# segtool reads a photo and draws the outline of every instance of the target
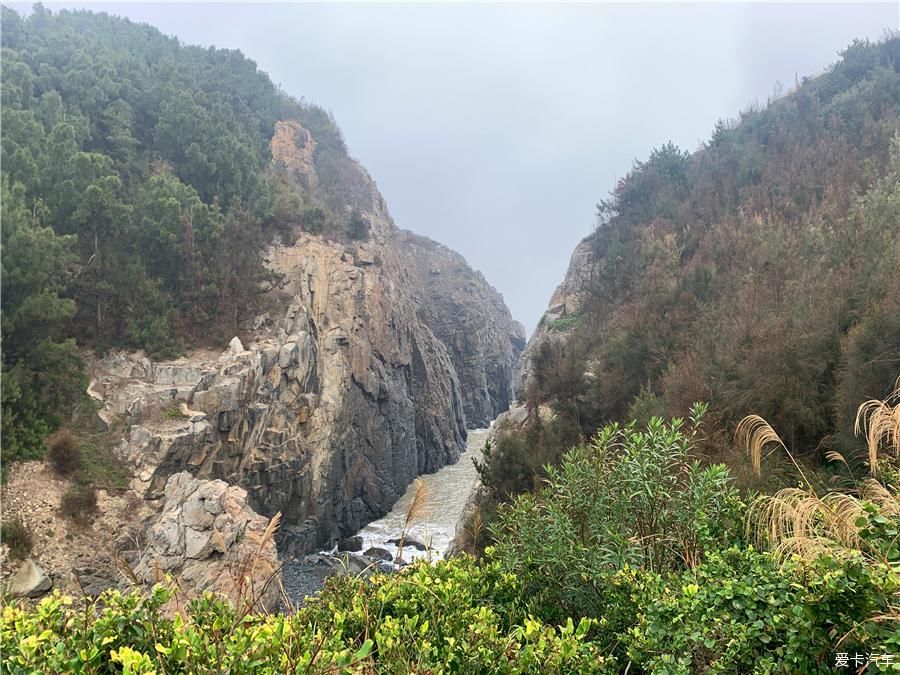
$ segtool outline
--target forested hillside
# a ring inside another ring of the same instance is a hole
[[[569,274],[532,341],[524,392],[529,414],[513,410],[476,466],[486,488],[459,534],[460,545],[479,556],[406,564],[407,526],[429,518],[426,492],[417,488],[400,534],[399,555],[373,546],[364,570],[346,557],[320,593],[297,606],[282,586],[279,612],[274,592],[285,558],[333,546],[391,507],[416,475],[453,462],[462,446],[469,408],[477,425],[504,407],[521,334],[495,292],[448,250],[395,228],[374,184],[350,158],[328,113],[285,96],[240,53],[184,46],[146,26],[83,12],[50,13],[38,4],[27,19],[3,8],[2,115],[2,322],[3,462],[40,454],[45,436],[84,397],[84,349],[142,348],[153,357],[229,340],[247,317],[261,325],[223,350],[168,363],[116,352],[91,362],[93,405],[115,454],[92,453],[73,428],[56,434],[46,458],[4,486],[3,561],[25,559],[0,599],[1,672],[178,673],[730,673],[897,672],[900,655],[900,519],[900,38],[851,45],[837,64],[770,104],[719,124],[708,144],[691,155],[667,143],[636,165],[599,207],[601,224],[577,250]],[[117,479],[96,490],[98,468]],[[269,248],[269,242],[294,237],[297,245]],[[281,305],[256,317],[274,295]],[[479,394],[464,402],[460,383]]]
[[[548,403],[561,414],[562,438],[591,433],[607,420],[646,419],[651,415],[685,415],[693,401],[710,402],[708,453],[730,448],[736,422],[751,411],[768,419],[793,449],[807,451],[851,448],[856,405],[865,398],[883,398],[900,371],[900,39],[892,37],[876,44],[855,41],[823,75],[803,80],[791,93],[718,124],[704,147],[690,155],[667,142],[634,167],[598,207],[599,226],[586,243],[590,252],[569,275],[579,278],[577,309],[543,322],[534,346],[528,401],[533,405]]]
[[[43,436],[58,423],[64,402],[70,407],[84,389],[75,342],[101,350],[114,346],[143,349],[153,356],[172,356],[187,344],[226,342],[257,308],[261,292],[280,282],[264,265],[262,250],[276,237],[288,237],[291,225],[339,239],[366,237],[366,224],[357,213],[347,213],[337,193],[351,189],[345,143],[328,112],[287,97],[248,59],[236,51],[188,47],[150,27],[78,10],[52,13],[38,4],[26,19],[4,6],[2,39],[3,367],[3,434],[5,458],[39,453]],[[275,121],[296,119],[312,134],[320,184],[315,191],[298,189],[267,169]]]

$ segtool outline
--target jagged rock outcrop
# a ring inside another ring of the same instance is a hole
[[[307,189],[313,188],[315,179],[314,160],[316,143],[309,131],[292,119],[276,122],[273,137],[270,142],[273,164],[279,172],[293,180],[301,183]]]
[[[158,582],[160,573],[172,574],[186,600],[207,591],[225,595],[238,606],[249,606],[258,609],[274,609],[278,602],[278,556],[269,519],[259,515],[248,505],[246,491],[219,480],[213,481],[194,479],[187,471],[172,476],[167,480],[161,513],[145,531],[143,548],[134,572],[140,581],[148,583]]]
[[[587,237],[578,243],[573,253],[563,281],[555,290],[551,298],[547,309],[521,355],[515,380],[515,390],[519,399],[524,401],[531,375],[532,358],[541,344],[548,340],[565,340],[567,331],[579,318],[579,311],[591,286],[591,280],[594,274],[596,257],[593,252],[591,237]]]
[[[320,183],[314,176],[299,186],[309,200],[329,205],[341,199],[346,211],[360,213],[369,226],[367,240],[339,243],[298,231],[295,243],[270,249],[269,265],[284,276],[284,285],[268,297],[269,312],[248,322],[240,339],[234,339],[223,354],[197,351],[175,361],[154,362],[138,354],[112,353],[95,363],[89,393],[101,404],[100,423],[112,427],[123,423],[130,430],[118,449],[134,468],[133,488],[146,499],[160,500],[169,477],[183,471],[202,479],[220,479],[246,489],[250,506],[266,517],[283,512],[280,540],[287,553],[303,553],[333,543],[387,512],[417,474],[434,471],[458,458],[465,445],[467,408],[477,411],[476,426],[507,404],[520,333],[498,295],[449,251],[438,256],[456,266],[440,286],[423,286],[418,272],[438,264],[433,253],[403,245],[408,236],[397,231],[373,182],[359,165],[344,157],[340,183],[308,195],[308,185]],[[294,181],[294,173],[315,173],[315,147],[298,124],[278,124],[273,142],[273,168]],[[470,298],[477,307],[468,314],[440,297],[445,291],[459,304]],[[454,312],[451,318],[473,333],[469,337],[448,329],[445,312]],[[467,388],[475,381],[478,391],[465,402],[458,372]],[[471,286],[472,290],[455,290],[455,284]]]
[[[487,427],[492,420],[509,407],[514,398],[512,385],[519,356],[525,346],[525,328],[512,318],[499,293],[487,283],[482,274],[472,269],[460,254],[425,237],[409,232],[401,232],[399,240],[403,253],[409,259],[421,317],[447,348],[460,381],[467,423],[470,429]]]

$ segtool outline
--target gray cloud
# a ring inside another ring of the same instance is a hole
[[[190,43],[241,49],[291,95],[303,96],[333,110],[352,151],[378,182],[398,225],[432,237],[458,250],[502,292],[515,317],[533,330],[566,267],[573,246],[592,229],[594,205],[630,167],[632,159],[645,157],[653,147],[671,139],[686,149],[695,150],[720,117],[734,117],[751,102],[764,103],[778,81],[789,88],[797,77],[818,73],[855,37],[878,38],[898,25],[897,4],[710,5],[528,4],[130,4],[50,3],[51,8],[82,6],[147,22]]]

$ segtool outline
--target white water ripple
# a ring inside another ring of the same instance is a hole
[[[423,558],[433,560],[442,559],[455,535],[455,530],[477,477],[472,459],[480,457],[489,432],[488,428],[468,431],[466,449],[455,464],[445,466],[435,473],[419,476],[425,487],[426,501],[423,515],[412,524],[406,533],[406,541],[415,540],[430,548],[426,551],[420,551],[406,545],[402,555],[403,559],[408,562]],[[396,545],[387,543],[389,539],[398,539],[402,534],[406,515],[415,493],[415,484],[413,482],[387,515],[370,523],[358,533],[363,538],[363,551],[373,547],[384,548],[396,558],[399,550]]]

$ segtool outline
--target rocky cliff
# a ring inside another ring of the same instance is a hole
[[[293,183],[308,201],[359,213],[369,226],[366,241],[330,241],[298,230],[295,243],[270,249],[269,265],[284,276],[284,285],[268,297],[269,312],[253,319],[223,354],[197,351],[174,361],[154,362],[140,354],[113,353],[94,364],[90,392],[102,407],[99,414],[103,426],[126,424],[129,431],[118,449],[134,468],[133,488],[149,500],[162,499],[168,477],[185,470],[197,478],[220,479],[246,489],[250,505],[266,517],[282,511],[281,542],[288,552],[305,552],[328,544],[388,511],[414,477],[455,461],[464,447],[467,426],[482,426],[509,404],[514,365],[523,341],[523,330],[512,321],[499,295],[453,251],[396,229],[372,180],[349,158],[330,159],[328,180],[318,177],[316,143],[297,122],[279,123],[272,145],[273,168]]]
[[[555,290],[549,302],[548,307],[522,353],[515,378],[515,388],[519,401],[524,401],[531,375],[531,361],[539,346],[548,340],[565,341],[568,330],[576,325],[580,318],[579,312],[585,300],[596,270],[596,259],[593,253],[592,238],[588,237],[579,242],[572,254],[564,279]]]
[[[486,427],[498,415],[508,409],[514,397],[512,385],[518,358],[525,346],[525,332],[523,326],[512,318],[500,294],[490,286],[481,274],[470,267],[461,255],[443,245],[411,232],[401,232],[399,239],[401,253],[410,263],[420,316],[447,348],[460,381],[467,424],[470,429]]]

